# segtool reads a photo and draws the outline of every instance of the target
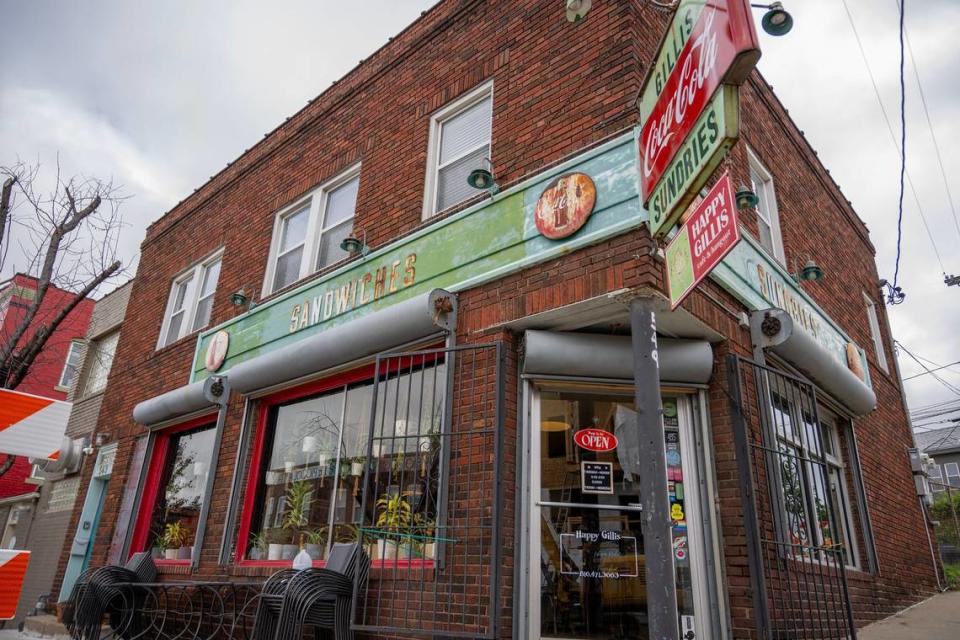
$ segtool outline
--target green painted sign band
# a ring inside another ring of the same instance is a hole
[[[705,0],[681,0],[661,43],[657,57],[650,69],[637,103],[641,116],[641,122],[645,121],[650,114],[662,89],[674,66],[681,50],[686,43],[706,2]]]
[[[647,219],[640,202],[635,136],[628,133],[502,193],[493,200],[480,203],[399,240],[337,270],[267,302],[223,324],[204,331],[198,339],[190,381],[200,380],[211,374],[205,368],[205,352],[215,333],[224,329],[230,334],[229,347],[220,374],[237,364],[436,288],[462,291],[635,228]],[[549,240],[537,230],[534,213],[541,193],[558,175],[575,171],[590,176],[596,187],[596,201],[592,214],[575,234],[560,240]]]
[[[858,354],[865,382],[869,388],[871,384],[865,351],[855,344],[846,332],[810,298],[779,263],[769,257],[760,244],[745,231],[741,230],[741,240],[711,273],[711,277],[751,310],[767,309],[773,307],[784,309],[793,319],[795,328],[807,333],[842,365],[849,368],[847,344],[853,344]]]
[[[719,165],[739,135],[739,91],[735,86],[724,85],[711,100],[652,193],[648,203],[650,229],[653,235],[663,235],[671,229]]]

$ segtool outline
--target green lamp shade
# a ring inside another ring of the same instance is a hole
[[[751,209],[757,206],[759,200],[755,193],[749,189],[745,185],[741,185],[735,195],[736,204],[738,209],[742,210]]]
[[[817,281],[823,278],[824,272],[812,259],[809,259],[801,270],[799,275],[801,280],[806,281]]]
[[[487,189],[491,187],[494,181],[491,172],[485,169],[474,169],[468,176],[467,181],[470,186],[476,189]]]
[[[347,236],[341,241],[340,246],[341,250],[354,254],[360,252],[363,245],[359,239],[353,236]]]
[[[764,15],[761,21],[762,28],[767,33],[774,36],[781,36],[786,34],[792,29],[793,23],[793,18],[783,7],[782,3],[778,2],[774,2],[769,5],[769,9]]]

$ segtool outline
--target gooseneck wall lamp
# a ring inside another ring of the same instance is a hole
[[[761,20],[761,25],[764,31],[773,36],[781,36],[786,34],[792,29],[793,21],[791,14],[784,9],[782,2],[777,1],[769,4],[750,4],[755,8],[762,8],[767,10]]]
[[[361,239],[352,234],[347,236],[340,242],[340,249],[346,252],[353,256],[359,255],[363,257],[367,256],[370,252],[370,248],[365,241],[365,231],[364,231]]]
[[[467,178],[467,183],[475,189],[482,190],[487,190],[492,196],[498,193],[500,189],[492,172],[492,164],[489,158],[484,158],[484,166],[471,171]]]

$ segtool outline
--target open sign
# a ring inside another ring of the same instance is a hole
[[[614,450],[618,445],[618,441],[615,435],[609,432],[598,429],[591,428],[578,431],[573,437],[577,445],[586,450],[598,452],[605,452]]]

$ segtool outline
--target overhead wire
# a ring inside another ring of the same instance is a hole
[[[958,216],[944,165],[940,148],[929,112],[928,106],[920,77],[916,56],[913,51],[908,29],[904,26],[904,33],[914,73],[923,110],[933,144],[936,156],[951,212],[958,235],[960,235],[960,220]],[[901,0],[895,0],[898,7],[902,11]]]
[[[955,370],[948,368],[955,365],[960,364],[960,360],[946,365],[939,366],[933,370],[909,376],[903,379],[903,381],[914,379],[919,377],[924,376],[936,371],[945,370],[949,372],[956,373],[960,373]],[[930,362],[932,362],[924,358],[920,358]]]
[[[852,15],[846,0],[841,0],[853,32],[862,58],[871,82],[892,142],[899,156],[901,154],[901,150],[885,107],[880,94],[878,86]],[[940,253],[931,231],[909,171],[904,168],[904,173],[927,235],[942,272],[946,273]]]
[[[901,343],[895,340],[894,343],[902,349],[905,353],[925,370],[928,374],[932,375],[934,379],[941,383],[944,387],[960,397],[960,389],[954,386],[942,378],[919,359]]]

